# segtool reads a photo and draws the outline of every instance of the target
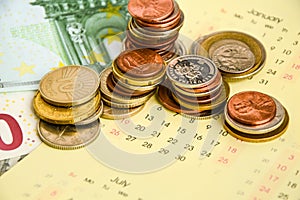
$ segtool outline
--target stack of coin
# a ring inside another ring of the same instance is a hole
[[[229,99],[224,111],[225,114],[224,127],[231,135],[241,140],[252,142],[262,142],[271,140],[276,138],[282,135],[286,131],[289,120],[289,117],[287,111],[280,102],[276,99],[266,94],[260,92],[254,91],[244,91],[234,95]]]
[[[219,71],[213,62],[207,58],[195,55],[185,55],[173,59],[167,66],[166,75],[167,73],[167,79],[162,86],[160,86],[158,93],[158,97],[162,104],[173,111],[181,113],[188,116],[203,118],[211,117],[212,115],[220,113],[224,107],[229,94],[229,87],[227,83],[223,81]]]
[[[190,53],[193,54],[205,56],[211,59],[216,65],[222,74],[223,78],[227,80],[238,80],[252,77],[254,75],[260,71],[264,65],[266,58],[266,52],[264,46],[255,38],[247,34],[241,32],[231,31],[223,31],[221,32],[217,32],[198,38],[192,45],[190,49]]]
[[[176,42],[179,34],[179,31],[183,24],[184,18],[183,13],[176,2],[172,0],[164,0],[154,1],[152,0],[148,1],[130,0],[128,3],[128,11],[132,17],[128,25],[126,36],[127,36],[124,42],[125,49],[149,48],[155,51],[161,55],[166,62],[167,62],[178,55],[181,55],[185,53],[184,46],[180,42]]]
[[[165,63],[162,57],[154,51],[149,49],[137,49],[133,50],[127,50],[122,52],[113,62],[111,67],[104,70],[101,74],[101,82],[100,87],[102,99],[106,107],[102,116],[103,118],[114,119],[124,118],[137,113],[150,97],[155,93],[157,85],[159,85],[163,80],[165,76]]]
[[[62,67],[48,73],[41,79],[39,89],[33,99],[33,108],[36,114],[40,119],[38,126],[38,133],[42,140],[47,144],[53,147],[63,149],[72,149],[82,147],[94,140],[100,134],[100,123],[99,118],[103,111],[103,105],[101,99],[101,95],[99,91],[100,79],[98,74],[93,70],[87,67],[74,65]],[[90,132],[87,130],[93,127]]]

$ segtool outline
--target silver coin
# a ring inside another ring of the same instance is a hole
[[[214,63],[209,59],[202,56],[194,55],[184,55],[174,59],[170,61],[167,67],[166,73],[171,82],[176,85],[183,87],[190,88],[198,88],[203,87],[208,85],[215,80],[218,70]]]
[[[242,73],[247,71],[253,67],[255,63],[255,57],[253,53],[249,47],[244,43],[240,41],[236,40],[229,39],[225,39],[214,43],[210,48],[209,51],[209,55],[213,62],[214,62],[220,71],[231,73]]]
[[[237,122],[230,117],[227,111],[227,105],[226,108],[224,110],[225,120],[228,124],[229,125],[235,129],[241,132],[249,134],[264,134],[275,130],[282,125],[283,122],[286,116],[286,112],[284,108],[280,102],[274,98],[272,99],[275,101],[276,107],[276,114],[274,118],[271,121],[264,124],[259,125],[255,126],[250,126],[244,125],[238,122]]]

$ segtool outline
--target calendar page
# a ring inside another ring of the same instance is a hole
[[[287,131],[281,136],[271,141],[256,143],[241,141],[230,135],[222,126],[223,114],[217,115],[210,119],[202,119],[188,118],[164,108],[154,96],[148,101],[142,111],[132,117],[120,120],[109,120],[101,118],[101,132],[98,138],[87,147],[76,150],[58,150],[42,144],[0,178],[0,199],[34,199],[38,200],[47,199],[75,200],[82,199],[119,199],[142,200],[165,199],[240,199],[263,200],[267,199],[300,200],[300,137],[299,130],[300,108],[299,104],[300,64],[300,2],[296,0],[285,1],[281,0],[251,1],[188,1],[178,0],[177,2],[184,13],[184,24],[180,32],[182,40],[188,50],[191,42],[202,36],[219,31],[238,31],[246,33],[258,39],[266,49],[266,61],[262,70],[251,78],[228,83],[230,87],[230,96],[242,91],[257,91],[265,93],[277,99],[287,109],[290,119]]]

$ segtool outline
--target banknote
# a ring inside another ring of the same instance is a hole
[[[39,81],[43,75],[52,70],[62,66],[72,64],[89,66],[100,73],[104,68],[108,66],[114,57],[121,51],[123,34],[121,34],[126,28],[128,17],[126,7],[128,1],[112,1],[108,0],[104,1],[48,1],[38,0],[34,1],[2,0],[0,3],[0,25],[1,29],[0,36],[0,92],[27,90],[34,90],[38,88]],[[79,14],[81,11],[84,15]]]
[[[37,118],[31,108],[32,100],[36,91],[21,91],[19,92],[14,92],[0,93],[0,160],[6,159],[23,155],[29,153],[37,147],[41,142],[37,134]]]

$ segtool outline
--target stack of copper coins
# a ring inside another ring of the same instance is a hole
[[[137,49],[124,51],[112,62],[112,67],[105,69],[102,73],[100,78],[101,80],[100,88],[102,96],[102,99],[105,105],[104,111],[102,117],[110,119],[116,119],[125,118],[133,115],[139,111],[148,100],[155,92],[157,87],[163,80],[165,76],[165,63],[162,57],[157,53],[149,49]]]
[[[179,41],[176,43],[179,33],[179,31],[183,24],[184,16],[177,3],[173,0],[147,1],[130,0],[128,4],[128,10],[132,17],[128,25],[128,30],[126,36],[127,36],[124,43],[125,49],[149,48],[155,51],[161,55],[166,62],[167,62],[178,55],[181,55],[185,53],[184,47]]]
[[[282,135],[285,131],[287,127],[289,121],[289,117],[287,111],[280,102],[276,99],[266,94],[260,92],[254,91],[244,91],[234,95],[229,99],[224,112],[225,113],[224,128],[232,135],[237,138],[241,140],[252,142],[262,142],[271,140],[276,138]]]
[[[46,74],[41,80],[39,88],[33,100],[33,107],[36,114],[40,119],[38,125],[38,132],[41,139],[47,144],[53,147],[63,149],[72,149],[82,147],[94,140],[100,134],[100,123],[99,118],[103,111],[103,105],[101,99],[101,95],[99,91],[99,86],[100,82],[99,75],[92,69],[82,66],[71,65],[59,68]]]
[[[224,79],[229,80],[238,80],[248,78],[253,76],[257,73],[263,68],[266,58],[266,52],[264,47],[261,42],[252,36],[245,33],[233,31],[220,31],[222,32],[217,32],[207,35],[201,37],[194,41],[189,51],[193,54],[205,56],[211,59],[216,65],[220,71]]]
[[[171,110],[188,116],[202,118],[210,117],[221,112],[224,108],[229,92],[229,87],[227,83],[223,81],[219,71],[212,61],[202,56],[190,55],[184,55],[186,56],[181,56],[174,59],[167,65],[167,71],[166,69],[167,79],[160,87],[158,93],[158,97],[162,104]]]

